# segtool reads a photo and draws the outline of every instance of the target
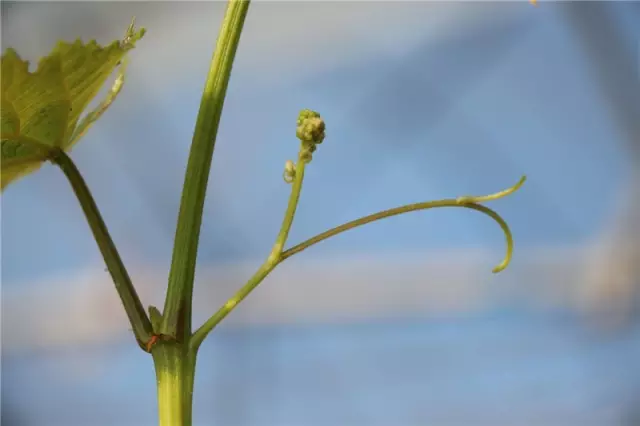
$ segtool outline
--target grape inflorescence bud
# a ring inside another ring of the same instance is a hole
[[[301,140],[302,146],[301,145],[300,159],[307,163],[311,161],[313,152],[316,150],[317,146],[322,143],[325,137],[325,130],[326,126],[324,121],[317,112],[306,109],[300,112],[297,122],[296,136]]]

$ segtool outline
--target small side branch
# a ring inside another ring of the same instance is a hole
[[[197,330],[193,334],[189,342],[190,352],[196,353],[200,345],[209,333],[242,301],[251,293],[282,260],[283,249],[293,222],[302,187],[306,163],[302,158],[306,155],[306,151],[301,151],[298,162],[294,169],[290,171],[292,178],[292,186],[288,204],[282,224],[279,232],[270,254],[265,262],[247,282],[244,286],[239,289],[226,303]]]
[[[298,155],[298,162],[294,164],[292,160],[286,161],[283,178],[286,183],[291,184],[291,191],[284,217],[281,227],[271,251],[266,261],[241,289],[237,291],[226,303],[197,330],[193,333],[189,342],[190,353],[195,354],[205,338],[236,306],[249,295],[282,260],[283,251],[294,219],[302,188],[306,165],[312,161],[313,154],[325,138],[325,123],[318,112],[305,109],[300,112],[298,116],[296,134],[301,143]]]

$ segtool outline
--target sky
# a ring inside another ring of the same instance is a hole
[[[408,411],[397,404],[387,410],[371,409],[384,391],[367,393],[360,389],[378,389],[390,376],[377,375],[373,386],[352,370],[359,352],[381,349],[367,339],[350,357],[330,353],[350,350],[339,331],[355,321],[393,326],[393,332],[375,329],[378,345],[427,354],[430,340],[454,324],[463,330],[442,349],[479,345],[478,329],[498,331],[519,316],[533,315],[503,334],[504,348],[521,347],[518,336],[525,331],[547,343],[568,339],[572,332],[546,323],[549,309],[570,312],[600,304],[603,294],[612,296],[614,311],[631,299],[638,284],[637,261],[614,262],[639,256],[626,225],[638,218],[637,153],[638,128],[628,119],[638,107],[626,102],[638,92],[638,63],[630,60],[637,45],[636,3],[540,3],[536,8],[524,2],[366,2],[258,2],[250,8],[229,87],[209,183],[196,277],[195,323],[201,322],[252,273],[272,246],[289,191],[281,176],[285,161],[296,156],[295,121],[300,108],[319,110],[327,124],[327,137],[310,164],[290,240],[294,243],[349,220],[390,207],[425,200],[495,192],[512,185],[525,173],[529,180],[519,192],[493,204],[511,226],[517,243],[512,267],[497,277],[490,272],[505,250],[499,228],[483,216],[462,209],[436,210],[388,219],[322,243],[280,267],[227,321],[241,327],[221,332],[218,345],[287,383],[292,372],[263,365],[292,357],[305,372],[320,362],[362,387],[342,389],[363,396],[355,405],[327,409],[339,424],[367,424]],[[149,31],[132,53],[124,93],[71,153],[92,191],[145,304],[162,305],[183,178],[195,116],[224,5],[220,3],[3,3],[2,47],[12,46],[35,64],[57,39],[95,38],[104,43],[121,37],[132,15]],[[13,394],[12,410],[23,412],[26,400],[34,407],[26,424],[88,424],[60,411],[58,397],[34,396],[33,379],[45,376],[51,389],[67,386],[59,399],[75,399],[88,392],[83,385],[66,383],[78,375],[98,396],[84,396],[88,407],[104,398],[123,404],[137,424],[153,424],[153,383],[149,360],[134,351],[124,314],[80,210],[62,174],[48,165],[2,193],[2,349],[13,369],[3,388]],[[527,377],[538,363],[543,375],[562,369],[557,386],[572,383],[570,358],[592,359],[604,366],[624,365],[639,349],[639,334],[630,330],[628,337],[586,348],[580,342],[534,356],[513,370],[514,377]],[[446,417],[434,402],[404,424],[440,417],[442,424],[472,424],[469,419],[505,423],[508,413],[491,408],[495,401],[465,397],[464,374],[453,371],[441,379],[452,383],[449,400],[469,408],[457,417]],[[539,421],[584,424],[576,413],[617,393],[623,394],[629,383],[611,379],[582,399],[522,412]],[[314,424],[293,408],[310,403],[290,401],[302,384],[281,385],[282,397],[269,409],[254,397],[242,424]],[[289,347],[300,338],[289,326],[306,327],[320,359],[300,358],[304,348]],[[412,318],[427,324],[401,344],[392,337],[408,326],[392,318]],[[398,402],[425,386],[431,376],[425,372],[396,395]],[[209,365],[209,386],[219,390],[230,378]],[[242,389],[266,386],[275,379],[243,376]],[[497,371],[499,363],[477,364],[468,355],[459,362],[477,366],[475,371]],[[122,424],[124,417],[93,407],[105,416],[100,424]],[[104,353],[111,350],[122,369],[116,374],[105,374],[111,361]],[[604,18],[615,24],[619,44],[611,45]],[[318,390],[305,398],[321,405],[331,393]],[[136,392],[148,394],[138,408],[126,401]],[[123,377],[130,377],[132,390],[117,397]],[[609,67],[594,65],[594,50],[613,64]],[[226,424],[240,424],[239,411],[230,410]],[[510,392],[487,379],[497,398]],[[355,327],[348,336],[359,342],[367,332]],[[274,356],[258,359],[252,350],[268,350]],[[497,352],[496,360],[513,360],[509,352]],[[614,407],[602,417],[618,418]],[[520,389],[533,389],[521,378]],[[490,316],[505,309],[514,314]]]

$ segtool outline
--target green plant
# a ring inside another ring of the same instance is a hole
[[[507,252],[503,262],[494,268],[494,273],[503,270],[510,261],[513,245],[511,233],[505,221],[494,211],[480,204],[503,197],[517,190],[524,182],[524,177],[514,186],[504,191],[486,196],[469,196],[407,205],[373,214],[336,227],[287,249],[286,244],[300,196],[306,167],[311,163],[314,153],[325,137],[325,123],[318,113],[304,109],[298,117],[296,135],[300,142],[297,162],[286,161],[283,178],[292,188],[281,229],[266,260],[244,286],[202,325],[194,331],[192,327],[192,291],[204,201],[218,126],[234,58],[250,1],[230,0],[215,48],[196,123],[183,188],[165,304],[162,312],[154,306],[145,311],[81,173],[66,153],[113,102],[124,83],[125,54],[144,35],[144,29],[136,31],[132,23],[123,39],[103,48],[93,42],[83,45],[79,40],[72,44],[58,43],[51,54],[41,60],[35,73],[28,72],[28,63],[21,60],[15,51],[9,49],[2,57],[2,188],[48,161],[58,166],[67,177],[79,201],[120,296],[139,346],[153,357],[157,379],[160,426],[182,426],[191,424],[192,395],[198,349],[208,334],[283,261],[317,243],[353,228],[384,218],[412,211],[444,207],[461,207],[485,213],[499,224],[506,236]],[[80,121],[80,115],[118,64],[120,68],[116,82],[105,100]]]

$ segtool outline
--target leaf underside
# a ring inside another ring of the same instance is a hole
[[[2,56],[0,69],[1,97],[1,189],[25,175],[37,170],[46,159],[47,148],[58,147],[68,151],[77,140],[71,138],[81,115],[122,60],[125,55],[145,33],[143,28],[136,33],[132,32],[126,42],[116,41],[105,47],[100,46],[94,39],[86,44],[79,39],[72,43],[59,41],[50,54],[40,60],[35,72],[28,72],[29,62],[22,60],[14,49],[8,48]]]

